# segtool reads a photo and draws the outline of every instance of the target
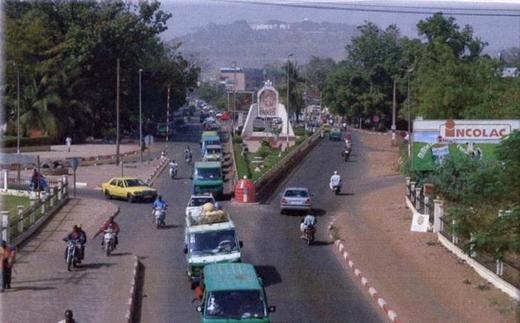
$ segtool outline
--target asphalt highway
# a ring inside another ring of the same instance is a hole
[[[335,196],[328,188],[328,179],[335,169],[346,175],[347,165],[339,158],[343,143],[324,140],[306,157],[301,165],[293,171],[286,182],[276,191],[268,204],[242,204],[226,201],[221,204],[232,215],[238,230],[239,238],[244,242],[243,261],[254,264],[265,284],[269,304],[277,306],[277,311],[271,315],[273,322],[384,322],[384,316],[353,276],[347,273],[334,250],[326,229],[332,218],[330,214],[341,212],[341,205],[356,197],[349,194]],[[184,162],[182,156],[184,147],[189,144],[194,152],[194,160],[200,160],[200,148],[195,139],[188,143],[178,142],[170,144],[168,154],[179,162],[179,177],[172,181],[164,171],[154,185],[169,205],[166,221],[167,227],[160,230],[155,228],[151,214],[151,205],[143,203],[131,204],[125,201],[113,201],[122,208],[117,220],[122,229],[118,253],[133,253],[141,257],[144,268],[144,288],[140,314],[141,322],[196,322],[200,320],[196,310],[197,302],[192,302],[193,296],[186,274],[186,261],[183,252],[184,210],[191,192],[191,166]],[[299,225],[302,215],[281,215],[278,207],[280,191],[286,185],[306,186],[314,193],[313,204],[318,220],[317,241],[315,245],[308,246],[299,237]],[[102,199],[101,192],[82,190],[80,194],[91,197],[96,196]],[[195,137],[200,131],[191,130]]]

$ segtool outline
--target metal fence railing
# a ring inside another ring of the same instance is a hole
[[[50,187],[46,190],[41,192],[31,192],[30,197],[30,207],[24,210],[20,208],[15,216],[9,215],[9,211],[2,211],[0,222],[0,234],[1,238],[9,243],[15,242],[18,243],[17,239],[24,233],[32,229],[32,228],[39,219],[47,215],[63,205],[68,198],[68,186],[66,179],[63,179],[57,182],[57,185]]]
[[[497,259],[488,254],[479,252],[472,252],[471,250],[466,254],[470,257],[495,274],[500,277],[505,281],[518,288],[520,288],[520,257],[518,254],[506,253],[501,259]],[[450,241],[461,250],[467,249],[466,247],[470,241],[457,236],[455,228],[455,224],[453,221],[449,221],[445,216],[440,219],[442,223],[441,227],[440,234]]]

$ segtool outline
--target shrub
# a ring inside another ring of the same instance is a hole
[[[240,136],[234,136],[232,140],[233,144],[241,144],[243,141],[242,137]]]
[[[53,142],[52,141],[50,137],[44,136],[45,137],[29,138],[26,137],[20,138],[20,146],[38,146],[49,145]],[[0,145],[3,145],[3,147],[16,147],[17,145],[17,138],[15,137],[9,137],[5,138],[0,141]]]
[[[256,153],[256,155],[261,157],[264,158],[265,158],[270,155],[271,151],[269,147],[262,145],[258,150]]]

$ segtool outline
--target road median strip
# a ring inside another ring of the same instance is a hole
[[[374,287],[370,286],[368,279],[364,277],[362,273],[359,269],[355,267],[353,262],[350,257],[343,243],[340,239],[335,239],[331,233],[329,233],[329,238],[333,241],[349,268],[351,268],[355,276],[359,278],[363,286],[367,288],[370,295],[377,303],[380,308],[385,312],[390,321],[396,323],[400,322],[396,312],[389,307],[384,299],[380,297],[377,291]],[[334,222],[331,222],[328,227],[329,231],[332,231],[334,227]]]

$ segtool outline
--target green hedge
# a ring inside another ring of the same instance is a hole
[[[247,156],[242,156],[241,153],[241,144],[239,143],[235,143],[234,146],[235,161],[236,165],[238,178],[242,178],[245,176],[250,179],[251,178],[251,174],[249,168],[247,158]]]
[[[20,138],[20,146],[31,146],[50,145],[52,142],[51,138],[44,136],[46,137],[30,138],[24,137]],[[17,145],[17,138],[15,137],[7,137],[0,139],[0,144],[4,147],[16,147]]]

